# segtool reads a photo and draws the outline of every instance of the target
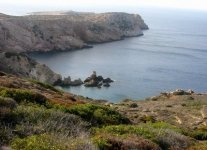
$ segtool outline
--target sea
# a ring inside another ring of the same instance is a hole
[[[207,12],[176,9],[137,9],[134,13],[139,13],[149,27],[149,30],[144,31],[144,36],[128,38],[121,41],[93,45],[95,46],[90,49],[85,49],[62,52],[36,53],[30,54],[30,55],[39,62],[47,65],[54,71],[60,74],[64,77],[71,76],[72,79],[82,78],[82,80],[91,75],[93,71],[96,71],[97,75],[101,75],[104,77],[109,77],[115,81],[110,87],[95,88],[89,88],[82,86],[61,88],[62,90],[87,97],[102,100],[108,100],[115,103],[125,99],[141,100],[152,96],[159,95],[160,92],[171,91],[178,89],[191,89],[196,92],[203,93],[207,92]]]

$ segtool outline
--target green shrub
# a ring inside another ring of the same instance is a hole
[[[183,132],[184,134],[193,138],[197,140],[207,140],[207,131],[200,129],[196,129],[194,130],[184,130]]]
[[[35,80],[29,80],[32,82],[39,85],[44,88],[49,89],[55,92],[62,93],[60,91],[53,86],[49,84],[45,83]]]
[[[0,96],[0,108],[5,107],[10,109],[14,109],[17,105],[16,101],[15,101],[11,98],[5,98]]]
[[[41,104],[45,104],[46,100],[46,98],[42,95],[38,93],[33,92],[28,90],[12,89],[4,88],[0,88],[0,96],[5,97],[13,98],[17,103],[19,103],[23,101],[27,101],[29,102]]]
[[[16,126],[16,132],[22,137],[23,137],[34,134],[47,133],[60,133],[65,135],[63,136],[77,136],[83,132],[85,132],[85,131],[88,126],[89,125],[85,122],[84,122],[77,116],[59,111],[60,110],[51,109],[47,109],[43,106],[40,107],[40,106],[32,104],[27,104],[29,105],[22,105],[18,106],[16,110],[14,112],[17,117],[16,118],[16,119],[18,123]]]
[[[161,148],[156,144],[150,141],[139,136],[134,135],[122,136],[107,134],[101,133],[103,134],[93,137],[94,144],[95,143],[96,143],[100,150],[126,150],[130,149],[143,150],[161,150]]]
[[[112,136],[125,137],[129,137],[133,135],[140,136],[146,139],[148,139],[156,143],[161,147],[164,149],[173,148],[179,148],[183,149],[186,148],[192,144],[192,143],[191,139],[181,134],[182,131],[174,126],[163,122],[159,122],[155,123],[150,123],[135,125],[114,125],[108,126],[101,128],[95,128],[92,130],[95,136],[96,137],[100,137],[98,136],[103,134],[101,133],[109,134]],[[104,139],[100,139],[100,144],[103,140]]]
[[[16,116],[15,116],[13,112],[14,108],[18,107],[17,106],[16,100],[15,102],[13,99],[9,98],[5,98],[0,96],[0,121],[3,123],[13,123],[15,119]]]
[[[65,111],[79,116],[85,120],[91,123],[93,124],[91,125],[110,125],[121,124],[125,124],[130,123],[129,119],[125,117],[116,111],[110,108],[103,106],[96,105],[92,104],[78,104],[80,105],[73,106]]]
[[[26,138],[20,139],[22,138],[16,138],[12,141],[11,146],[13,149],[18,150],[66,150],[68,149],[66,144],[58,140],[54,135],[43,134],[41,135],[36,135],[30,136]]]
[[[115,135],[128,135],[133,134],[137,135],[142,136],[148,139],[155,140],[156,138],[156,133],[152,131],[152,128],[148,128],[147,126],[145,127],[146,126],[130,125],[111,125],[113,126],[108,126],[101,128],[97,128],[96,127],[95,132],[99,134],[100,133],[109,133]]]
[[[12,139],[14,136],[13,132],[11,131],[13,131],[12,127],[7,124],[5,124],[1,122],[0,125],[0,146],[9,144],[9,143]]]
[[[201,142],[197,143],[194,145],[188,148],[187,150],[207,150],[207,142],[205,141],[206,142]]]

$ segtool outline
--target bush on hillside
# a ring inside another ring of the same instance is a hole
[[[53,86],[49,84],[45,83],[35,80],[29,80],[32,82],[39,85],[44,88],[49,89],[55,92],[61,93],[60,90],[57,89]]]
[[[74,106],[73,106],[65,111],[79,116],[83,119],[91,123],[93,124],[91,125],[109,125],[124,124],[128,124],[130,123],[129,119],[125,117],[116,111],[108,107],[104,106],[97,105],[91,104],[82,104]]]
[[[116,125],[108,126],[101,128],[94,128],[93,132],[94,132],[95,137],[99,137],[103,133],[109,134],[112,136],[130,137],[133,135],[140,136],[146,139],[148,139],[157,144],[163,149],[167,149],[171,148],[173,149],[179,148],[184,149],[190,146],[193,142],[191,139],[181,134],[182,131],[174,126],[171,125],[163,122],[159,122],[155,123],[149,123],[137,125]],[[101,141],[105,141],[105,145],[109,144],[106,139],[101,139]]]
[[[9,98],[5,98],[0,96],[0,119],[1,123],[12,123],[14,121],[15,115],[14,116],[13,111],[17,106],[16,100],[15,102],[13,99]]]
[[[101,134],[92,138],[94,142],[95,143],[96,143],[100,150],[126,150],[130,149],[147,150],[152,150],[150,149],[157,150],[161,150],[161,148],[156,144],[149,140],[143,138],[139,136],[134,135],[130,135],[124,136],[116,135],[101,133]]]
[[[16,117],[18,123],[16,127],[16,131],[17,131],[19,135],[23,137],[35,134],[48,133],[60,133],[65,135],[63,136],[78,136],[81,134],[85,132],[88,125],[87,123],[82,121],[79,117],[74,115],[62,112],[58,110],[52,109],[47,109],[43,106],[41,107],[37,105],[31,104],[29,105],[22,105],[18,106],[16,110],[13,112],[16,114],[17,118]]]
[[[22,138],[16,138],[12,141],[11,146],[13,149],[18,150],[67,150],[68,148],[66,144],[63,140],[62,142],[53,135],[45,134],[41,134],[43,135],[36,135],[30,136],[26,138],[20,139]]]
[[[0,88],[0,96],[5,97],[13,98],[17,103],[19,103],[24,101],[33,102],[31,103],[45,104],[46,102],[46,98],[42,95],[38,93],[33,92],[28,90],[12,89],[6,88]]]

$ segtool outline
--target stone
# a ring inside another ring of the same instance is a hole
[[[104,78],[101,76],[97,76],[97,80],[100,82],[103,81]]]
[[[89,87],[96,87],[98,84],[98,82],[94,80],[90,80],[90,81],[85,83],[84,86]]]
[[[190,89],[189,90],[188,88],[187,93],[192,94],[194,93],[194,91]]]
[[[66,86],[70,85],[71,83],[71,77],[69,76],[65,78],[64,78],[62,82],[63,85]]]
[[[108,78],[104,79],[103,78],[103,83],[109,83],[114,82],[112,79]]]
[[[180,89],[176,89],[176,91],[174,91],[173,90],[172,95],[185,95],[186,92],[184,90]]]
[[[0,49],[6,51],[26,52],[37,51],[47,52],[48,51],[65,51],[73,49],[90,48],[89,42],[98,43],[102,43],[111,41],[120,40],[126,37],[143,35],[143,30],[148,29],[148,26],[144,22],[142,18],[137,14],[130,14],[118,12],[119,13],[99,13],[101,14],[93,13],[65,12],[40,12],[38,13],[33,13],[32,15],[28,15],[19,17],[13,16],[9,16],[9,20],[7,17],[0,17]]]
[[[108,83],[104,83],[103,86],[106,87],[110,87],[110,84]]]
[[[70,85],[73,86],[79,86],[83,84],[83,82],[80,78],[78,79],[77,79],[73,81],[71,81]]]
[[[92,76],[91,74],[89,78],[88,76],[84,81],[84,85],[87,87],[96,87],[101,88],[102,85],[106,87],[109,87],[110,86],[109,82],[110,83],[114,81],[109,78],[104,79],[103,77],[99,75],[98,77],[95,70],[94,72],[93,70]]]

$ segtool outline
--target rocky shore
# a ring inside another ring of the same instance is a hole
[[[96,71],[93,71],[92,75],[89,77],[87,77],[83,82],[80,78],[72,81],[70,76],[67,77],[62,80],[59,84],[61,86],[79,86],[83,84],[84,84],[85,87],[94,87],[101,88],[102,86],[106,87],[110,87],[110,83],[114,82],[113,80],[109,78],[105,78],[105,80],[101,75],[97,76],[96,73]]]
[[[56,73],[53,72],[50,68],[43,64],[41,64],[30,58],[25,54],[20,53],[37,52],[60,51],[87,48],[91,48],[90,43],[101,43],[124,39],[126,37],[138,36],[143,35],[143,30],[148,29],[148,27],[143,20],[138,14],[116,13],[102,13],[98,14],[94,13],[80,13],[71,11],[69,12],[47,12],[31,13],[30,15],[22,16],[11,16],[3,14],[0,14],[0,71],[17,75],[21,77],[29,78],[54,85],[69,86],[76,86],[84,84],[87,87],[100,87],[102,86],[109,87],[112,80],[108,79],[104,79],[101,76],[89,78],[83,82],[79,79],[72,81],[70,77],[62,79],[62,77]]]

